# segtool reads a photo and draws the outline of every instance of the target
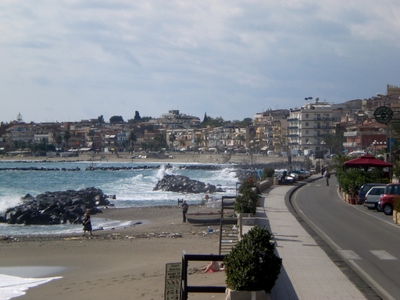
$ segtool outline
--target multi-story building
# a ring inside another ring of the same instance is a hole
[[[292,153],[297,151],[304,152],[304,150],[310,150],[315,154],[326,149],[325,145],[324,136],[333,133],[333,110],[330,104],[323,102],[316,101],[315,103],[307,103],[299,109],[292,110],[288,119],[289,124],[288,129],[288,148]]]
[[[380,150],[386,147],[387,131],[387,125],[378,123],[379,122],[369,120],[359,125],[348,126],[346,132],[344,132],[344,136],[346,140],[343,144],[344,148],[349,152],[358,150],[362,150],[366,151],[371,150],[376,152],[376,150]]]

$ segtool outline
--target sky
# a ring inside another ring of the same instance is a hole
[[[394,0],[239,0],[151,0],[143,1],[121,0],[1,0],[0,6],[0,122],[7,123],[17,119],[19,112],[25,122],[70,122],[103,117],[107,121],[113,116],[122,116],[125,121],[133,119],[136,111],[142,116],[157,118],[171,110],[203,118],[205,114],[214,118],[221,117],[225,120],[242,120],[269,109],[294,108],[304,106],[306,96],[333,103],[342,103],[349,100],[370,98],[378,94],[385,94],[387,84],[400,86],[400,1]]]

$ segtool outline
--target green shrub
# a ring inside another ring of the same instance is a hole
[[[257,193],[252,189],[255,188],[254,181],[250,178],[242,182],[238,190],[238,195],[235,200],[234,207],[235,211],[238,213],[250,213],[255,214],[256,212],[257,203],[258,197]]]
[[[282,263],[282,259],[275,254],[275,245],[272,234],[265,228],[254,226],[232,249],[230,253],[225,256],[224,260],[226,276],[226,284],[231,289],[241,291],[257,291],[264,290],[267,294],[272,290],[279,275]]]
[[[274,175],[275,171],[273,168],[265,168],[263,171],[263,179],[272,177]]]

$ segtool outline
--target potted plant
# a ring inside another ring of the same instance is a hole
[[[255,190],[254,180],[251,178],[248,179],[242,182],[238,190],[238,196],[237,196],[234,204],[234,208],[237,214],[238,213],[255,214],[257,205],[258,196]]]
[[[267,294],[269,294],[274,286],[280,272],[282,261],[275,253],[275,243],[273,240],[273,235],[265,228],[254,226],[243,237],[232,249],[230,253],[225,256],[224,261],[226,276],[227,292],[226,300],[247,299],[267,299]],[[256,298],[250,298],[255,295]]]
[[[393,199],[393,220],[395,224],[400,224],[400,197],[398,196]]]

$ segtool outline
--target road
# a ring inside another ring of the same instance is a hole
[[[292,197],[292,206],[302,218],[356,273],[361,276],[370,287],[383,299],[399,299],[400,291],[400,226],[393,223],[391,216],[387,216],[374,210],[369,210],[361,205],[349,205],[339,197],[337,179],[333,175],[330,180],[330,186],[326,186],[324,179],[308,183],[305,187],[298,189]]]

